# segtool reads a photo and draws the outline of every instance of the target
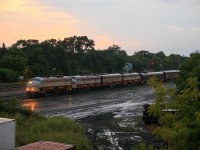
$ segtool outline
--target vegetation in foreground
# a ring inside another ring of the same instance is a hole
[[[11,118],[16,120],[16,147],[42,140],[58,142],[69,144],[75,144],[77,150],[90,149],[92,149],[91,144],[85,133],[84,129],[78,123],[66,118],[62,117],[63,116],[53,117],[45,117],[41,116],[30,110],[26,108],[21,106],[14,100],[8,102],[4,100],[0,100],[0,116],[6,118]]]
[[[155,91],[156,97],[154,104],[151,105],[149,112],[150,113],[159,119],[159,125],[153,132],[157,137],[163,139],[167,143],[167,147],[164,147],[164,149],[177,150],[193,150],[200,149],[200,52],[198,51],[191,54],[189,59],[185,63],[181,64],[179,77],[177,81],[177,89],[168,88],[162,85],[162,83],[155,78],[151,78],[149,83]],[[131,150],[154,150],[156,147],[146,145],[143,143],[135,146]],[[174,113],[166,112],[161,111],[164,109],[175,109],[178,111]]]
[[[151,79],[150,84],[155,90],[156,96],[155,104],[151,105],[149,112],[155,116],[159,117],[159,122],[160,126],[157,127],[154,132],[156,136],[160,137],[166,141],[168,145],[168,149],[179,150],[179,149],[192,150],[200,149],[200,75],[199,77],[200,71],[200,54],[199,52],[191,54],[191,58],[185,63],[181,67],[181,74],[178,81],[178,90],[176,91],[165,87],[158,81],[155,78]],[[162,111],[164,109],[175,109],[178,111],[175,113],[166,113]]]

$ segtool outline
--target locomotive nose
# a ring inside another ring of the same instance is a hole
[[[34,87],[28,87],[27,86],[26,91],[35,91]]]

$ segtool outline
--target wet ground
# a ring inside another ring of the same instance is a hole
[[[150,145],[154,145],[158,148],[162,146],[162,142],[156,140],[156,138],[150,133],[149,126],[144,125],[141,120],[143,109],[143,104],[153,102],[154,98],[154,93],[152,89],[148,86],[136,86],[134,87],[130,87],[114,89],[104,90],[100,90],[72,95],[52,96],[50,95],[46,97],[34,99],[27,99],[22,101],[23,104],[30,107],[33,110],[41,114],[48,116],[53,116],[62,115],[78,121],[87,129],[88,135],[92,140],[94,145],[94,149],[101,150],[107,149],[116,150],[122,150],[120,149],[128,150],[132,147],[142,142]],[[167,84],[167,86],[174,86],[174,84]]]

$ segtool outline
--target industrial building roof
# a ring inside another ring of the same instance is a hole
[[[34,143],[33,143],[19,147],[18,147],[13,150],[75,150],[75,146],[73,145],[72,145],[61,143],[49,141],[39,141]]]

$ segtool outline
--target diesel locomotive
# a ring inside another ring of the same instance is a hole
[[[82,75],[76,76],[65,76],[43,77],[35,77],[31,79],[27,82],[26,92],[27,98],[35,97],[40,96],[44,96],[47,94],[54,94],[69,93],[73,94],[77,91],[85,89],[93,89],[111,87],[120,87],[128,85],[132,85],[145,84],[150,78],[154,76],[158,78],[161,81],[171,81],[175,80],[178,75],[180,71],[178,70],[169,70],[167,71],[156,72],[138,73],[126,73],[122,74],[118,73],[112,74],[104,74],[94,75],[80,76]]]

